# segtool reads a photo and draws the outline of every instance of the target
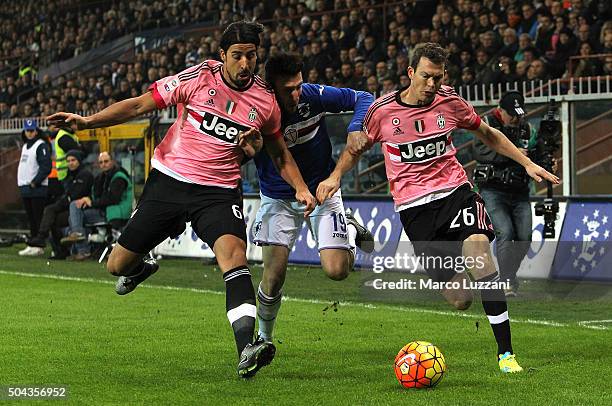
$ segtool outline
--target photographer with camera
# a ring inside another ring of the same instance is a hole
[[[518,290],[517,271],[530,246],[532,229],[532,214],[529,198],[529,177],[523,167],[514,161],[493,151],[477,138],[474,140],[474,157],[477,162],[474,172],[474,181],[477,185],[495,229],[497,252],[501,280],[511,281],[511,288],[505,291],[506,296],[516,296]],[[501,97],[498,108],[483,118],[488,125],[501,131],[526,156],[533,155],[536,142],[536,132],[523,117],[525,116],[524,98],[518,91],[509,91]]]

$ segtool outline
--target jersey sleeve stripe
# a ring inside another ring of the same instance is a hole
[[[364,118],[364,122],[369,119],[369,118],[374,111],[375,110],[382,105],[385,104],[391,100],[395,99],[394,98],[395,93],[393,93],[376,101],[371,105],[368,111],[368,112]]]
[[[149,88],[149,89],[156,104],[158,109],[163,109],[167,107],[165,102],[164,101],[157,88],[157,84],[155,81]]]
[[[258,76],[255,76],[255,83],[262,87],[267,93],[273,94],[273,91],[269,83],[268,83],[264,80]]]
[[[192,77],[197,77],[202,69],[207,68],[208,66],[206,62],[203,62],[203,63],[199,65],[192,70],[188,71],[185,71],[178,75],[178,78],[182,81]]]
[[[394,97],[391,98],[377,105],[370,107],[370,109],[366,115],[365,119],[364,117],[363,125],[367,127],[375,111],[384,106],[393,102],[394,101]]]
[[[476,119],[474,123],[471,127],[467,128],[469,130],[475,130],[479,128],[482,120],[481,120],[480,116],[476,116]]]
[[[281,130],[279,128],[279,130],[272,134],[262,134],[263,137],[269,137],[274,139],[278,139],[283,137],[283,134]]]

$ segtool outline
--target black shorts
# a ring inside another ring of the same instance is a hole
[[[461,256],[462,252],[463,241],[473,234],[485,234],[491,242],[495,237],[491,220],[486,212],[484,202],[478,193],[472,191],[469,185],[465,184],[461,186],[450,195],[444,198],[422,205],[400,211],[400,218],[404,229],[414,248],[416,255],[435,256]],[[454,270],[425,268],[430,277],[436,281],[448,281],[456,274]]]
[[[212,248],[216,240],[223,235],[235,235],[246,242],[246,227],[242,210],[242,199],[238,189],[230,189],[219,187],[198,185],[179,181],[154,169],[147,180],[141,197],[135,210],[127,224],[118,241],[121,246],[136,253],[145,254],[169,237],[178,237],[185,229],[185,223],[189,221],[197,236]]]

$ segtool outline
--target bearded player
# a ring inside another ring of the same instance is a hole
[[[197,235],[213,249],[225,282],[227,316],[232,327],[239,356],[237,371],[240,377],[251,377],[272,359],[276,350],[272,344],[261,340],[253,342],[256,311],[254,291],[246,257],[246,230],[238,184],[240,177],[240,164],[244,158],[253,156],[264,144],[280,174],[295,190],[295,199],[304,204],[307,215],[316,204],[284,142],[280,130],[280,111],[274,95],[261,78],[254,75],[262,25],[256,23],[238,22],[229,25],[222,35],[220,43],[220,56],[223,62],[207,60],[176,75],[161,79],[154,83],[146,94],[119,102],[92,116],[84,117],[67,113],[57,113],[48,118],[52,124],[83,129],[106,127],[125,122],[152,111],[178,105],[178,118],[154,152],[151,172],[137,207],[109,257],[107,268],[111,274],[120,277],[116,286],[117,294],[127,294],[158,269],[157,263],[144,261],[143,256],[167,238],[179,235],[184,230],[186,221],[190,221]]]

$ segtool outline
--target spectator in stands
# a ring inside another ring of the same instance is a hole
[[[341,87],[356,88],[356,85],[354,77],[353,68],[351,64],[347,63],[344,63],[341,65],[339,81]]]
[[[3,101],[0,101],[0,119],[5,119],[10,117],[10,111],[9,107],[7,103]]]
[[[10,107],[9,119],[16,118],[18,118],[20,115],[18,105],[14,104],[13,103]]]
[[[514,62],[512,58],[508,56],[501,56],[499,60],[499,65],[498,63],[499,71],[499,75],[497,79],[499,83],[502,77],[505,82],[515,82],[519,80],[518,76],[514,73],[514,65],[513,67]]]
[[[532,46],[532,40],[529,34],[521,34],[519,35],[518,44],[518,49],[514,56],[515,61],[519,62],[520,61],[524,60],[524,52],[526,49],[530,49]]]
[[[503,46],[499,53],[502,55],[514,56],[517,53],[519,44],[518,43],[518,39],[517,34],[515,29],[509,27],[504,30],[503,35]]]
[[[376,75],[378,81],[380,84],[383,80],[388,74],[387,64],[385,62],[381,61],[377,63],[375,67]]]
[[[6,33],[17,32],[9,38],[0,32],[0,70],[11,64],[32,69],[38,68],[31,64],[32,51],[43,66],[97,46],[104,42],[136,30],[206,21],[216,24],[223,20],[279,16],[278,22],[269,24],[259,60],[263,62],[268,54],[280,49],[300,51],[309,59],[323,59],[324,63],[316,63],[319,76],[323,78],[325,67],[333,67],[335,77],[340,78],[341,63],[354,63],[358,54],[368,61],[386,63],[388,72],[397,78],[406,70],[399,65],[403,58],[411,58],[417,44],[432,39],[440,40],[452,52],[449,81],[458,83],[461,70],[473,62],[459,64],[452,55],[464,53],[452,51],[455,46],[475,58],[475,50],[483,47],[491,59],[490,64],[496,67],[499,56],[513,54],[517,62],[523,60],[524,50],[533,46],[538,52],[532,52],[528,63],[543,55],[553,66],[549,73],[553,77],[561,77],[567,68],[567,49],[557,52],[561,29],[567,27],[580,37],[577,43],[590,42],[592,53],[612,52],[612,32],[606,29],[611,25],[609,0],[594,0],[587,3],[576,0],[565,10],[561,1],[550,0],[534,2],[457,1],[454,7],[441,1],[435,8],[431,2],[409,2],[386,8],[370,8],[371,1],[333,1],[333,7],[337,10],[348,8],[349,12],[329,13],[332,1],[311,1],[307,4],[274,0],[265,2],[266,7],[254,2],[202,2],[201,6],[183,1],[171,4],[166,0],[159,0],[150,5],[145,2],[79,4],[76,0],[65,0],[62,4],[63,13],[43,4],[36,14],[45,17],[40,20],[22,21],[18,25],[0,16]],[[214,57],[218,50],[218,32],[210,31],[199,40],[171,39],[160,47],[136,53],[133,61],[103,64],[93,79],[79,74],[68,74],[53,81],[49,75],[43,75],[39,89],[32,70],[14,68],[3,84],[0,78],[0,102],[6,102],[4,116],[24,117],[24,103],[32,103],[32,115],[56,112],[58,102],[72,110],[95,107],[100,109],[116,101],[145,91],[158,78],[204,59]],[[85,24],[72,25],[70,15],[77,6]],[[371,72],[357,73],[357,67],[353,65],[355,80],[364,84]],[[322,57],[314,56],[311,48],[318,42]],[[72,95],[72,87],[83,91],[86,97]],[[382,24],[385,11],[387,15],[387,38]],[[521,34],[527,37],[519,39],[521,46],[517,47],[515,37]],[[20,10],[24,7],[17,1],[13,9]],[[322,10],[321,14],[309,15],[313,10]],[[552,21],[555,27],[549,39]],[[387,74],[378,77],[379,84]]]
[[[612,56],[606,56],[605,60],[604,58],[603,74],[606,75],[612,75]]]
[[[592,37],[591,34],[591,30],[588,24],[581,24],[578,26],[577,33],[577,37],[580,44],[587,42],[591,45],[591,50],[593,47]]]
[[[523,60],[529,64],[530,64],[539,57],[539,53],[535,47],[528,47],[530,48],[526,48],[523,52]]]
[[[541,12],[539,19],[539,23],[536,34],[535,43],[536,47],[540,52],[542,54],[552,50],[553,48],[552,40],[555,29],[554,25],[552,23],[551,16],[545,12]]]
[[[526,76],[528,80],[548,80],[547,69],[545,62],[541,59],[537,59],[529,64],[527,71]]]
[[[364,57],[367,60],[376,63],[381,61],[385,61],[384,54],[379,48],[374,37],[370,35],[365,38],[363,42],[363,47],[359,51],[360,55]]]
[[[314,68],[312,68],[308,71],[307,76],[307,81],[310,83],[319,83],[319,76],[318,71]]]
[[[366,85],[367,89],[366,90],[370,93],[376,98],[380,97],[382,95],[379,83],[376,77],[377,76],[372,75],[367,78]]]
[[[575,54],[577,46],[576,38],[571,30],[565,27],[559,33],[559,39],[552,54],[549,59],[550,59],[551,68],[554,69],[555,76],[560,77],[565,70],[565,67],[568,62],[570,57]]]
[[[475,72],[475,79],[477,83],[488,85],[494,81],[494,73],[489,65],[489,56],[485,50],[481,48],[476,51],[476,62],[473,67]]]
[[[574,72],[573,77],[583,77],[596,76],[600,74],[601,70],[601,66],[599,60],[595,58],[588,58],[592,53],[592,48],[589,42],[582,42],[580,45],[580,56],[584,58],[579,60]]]
[[[81,147],[79,143],[78,138],[75,133],[73,133],[71,128],[67,127],[64,129],[57,129],[56,133],[52,134],[50,138],[54,138],[54,156],[55,164],[58,174],[58,179],[61,183],[66,179],[68,172],[67,156],[66,152],[72,150],[81,150]],[[57,108],[61,108],[61,104],[58,103]]]
[[[42,132],[37,126],[37,122],[31,119],[26,119],[22,133],[22,137],[23,145],[17,173],[17,182],[28,219],[30,230],[30,238],[38,235],[40,223],[43,216],[47,194],[48,181],[47,177],[51,171],[51,149],[48,141]],[[36,256],[44,254],[44,250],[38,247],[28,246],[19,252],[19,256]]]
[[[85,224],[89,223],[106,222],[110,223],[113,229],[120,229],[128,220],[132,211],[132,202],[133,196],[132,183],[126,170],[118,165],[109,152],[100,152],[98,162],[101,172],[94,180],[92,194],[70,202],[69,209],[69,223],[70,231],[69,235],[61,240],[62,244],[75,243],[76,254],[74,256],[74,260],[83,260],[89,258],[91,254],[86,231]]]
[[[612,22],[607,28],[604,24],[604,28],[602,28],[602,39],[603,37],[602,44],[601,53],[608,54],[608,53],[612,53]]]
[[[394,92],[398,89],[398,86],[394,77],[389,75],[384,78],[383,77],[381,95],[383,95]]]
[[[68,170],[68,174],[64,181],[65,189],[64,195],[54,203],[45,207],[38,234],[27,241],[28,246],[43,248],[46,246],[46,241],[51,232],[51,242],[53,250],[53,255],[49,259],[66,259],[67,254],[61,246],[60,242],[61,236],[61,229],[68,226],[68,219],[70,202],[81,198],[90,195],[93,182],[93,176],[90,171],[84,168],[81,164],[83,157],[80,150],[71,150],[66,154]]]
[[[536,36],[538,23],[534,8],[531,3],[524,3],[521,8],[522,10],[522,20],[519,25],[517,31],[519,35],[524,33],[529,35],[533,40]]]
[[[315,68],[319,74],[319,76],[325,76],[325,69],[332,64],[332,58],[327,52],[323,52],[321,48],[321,43],[318,41],[313,41],[310,46],[311,55],[306,59],[305,68],[307,72],[310,68]]]
[[[58,177],[58,173],[56,165],[55,147],[55,139],[58,133],[58,129],[51,124],[49,124],[46,132],[46,136],[48,139],[51,146],[51,152],[52,167],[51,172],[48,177],[48,186],[46,203],[45,206],[51,204],[58,200],[64,193],[64,188],[63,183],[59,181]]]

